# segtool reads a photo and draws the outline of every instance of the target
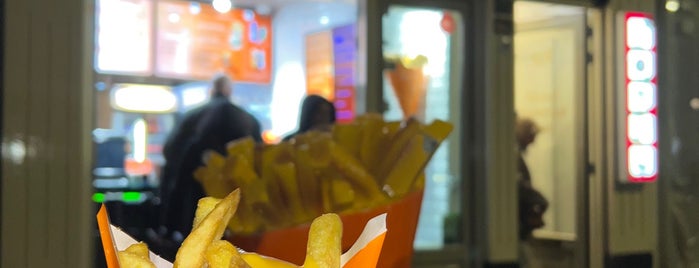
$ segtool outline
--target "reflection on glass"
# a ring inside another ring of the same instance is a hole
[[[460,26],[459,20],[452,22],[454,13],[438,10],[395,6],[390,6],[383,19],[384,58],[399,58],[395,67],[387,71],[384,80],[384,99],[388,106],[383,116],[388,120],[401,120],[412,116],[427,122],[438,119],[454,122],[459,115],[459,105],[455,103],[459,93],[454,87],[449,73],[455,73],[450,68],[450,49],[453,41],[450,33],[454,25]],[[458,165],[458,153],[460,132],[458,126],[448,139],[442,144],[425,170],[426,181],[423,201],[414,244],[415,250],[440,249],[446,243],[459,242],[460,218],[460,201]],[[450,28],[444,27],[444,21],[448,16]]]

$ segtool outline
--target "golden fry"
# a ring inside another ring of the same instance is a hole
[[[382,155],[380,151],[381,135],[383,124],[382,114],[368,114],[357,120],[361,127],[361,143],[355,146],[359,146],[359,160],[367,170],[373,170],[379,163]]]
[[[119,261],[119,266],[122,268],[155,268],[155,265],[151,262],[149,258],[143,258],[143,257],[133,253],[124,251],[121,251],[117,253]]]
[[[330,196],[332,197],[333,208],[337,211],[341,211],[352,206],[352,205],[355,200],[355,194],[353,189],[349,182],[342,179],[333,179],[331,182],[330,192]]]
[[[227,143],[227,156],[237,155],[245,158],[248,163],[253,164],[255,159],[254,158],[256,143],[252,137],[248,137],[240,139]]]
[[[379,185],[374,177],[370,174],[367,171],[356,159],[352,157],[339,147],[334,147],[331,151],[331,157],[333,164],[342,175],[349,180],[350,183],[354,185],[359,189],[359,193],[369,198],[378,200],[383,198],[384,196],[380,189]]]
[[[210,150],[205,151],[203,157],[203,162],[206,166],[215,171],[219,172],[223,169],[225,162],[225,157],[217,152]]]
[[[134,254],[143,258],[149,259],[149,251],[148,246],[144,243],[142,242],[131,245],[123,251],[133,254]]]
[[[307,142],[303,144],[297,144],[295,155],[296,178],[299,189],[303,189],[303,193],[301,196],[301,201],[306,214],[312,218],[314,216],[320,214],[322,209],[320,183],[318,176],[319,170],[313,167],[313,159],[310,154],[310,146]]]
[[[425,147],[424,144],[428,138],[421,135],[417,135],[412,137],[405,150],[397,159],[396,163],[385,179],[385,185],[387,185],[390,190],[389,194],[393,197],[400,197],[408,193],[413,186],[414,182],[426,165],[433,152],[431,151],[425,151]]]
[[[197,228],[199,225],[205,218],[215,207],[221,200],[217,198],[211,197],[203,197],[198,202],[192,229]]]
[[[222,198],[227,195],[230,191],[234,189],[233,183],[228,180],[224,179],[223,175],[219,172],[211,170],[207,167],[199,167],[194,173],[194,178],[201,183],[201,184],[208,196],[212,196],[218,198]]]
[[[333,139],[338,145],[340,147],[347,151],[351,155],[356,158],[359,158],[359,153],[361,141],[361,129],[357,123],[352,123],[348,124],[337,124],[333,126]]]
[[[275,268],[299,268],[299,266],[280,260],[273,258],[264,256],[254,253],[243,253],[241,255],[245,262],[252,267]]]
[[[342,222],[340,218],[337,214],[325,214],[313,220],[309,232],[306,256],[304,264],[304,268],[340,268],[342,228]]]
[[[306,215],[301,200],[301,196],[298,183],[296,177],[296,165],[292,162],[276,164],[272,167],[278,180],[286,203],[292,216],[292,223],[300,223],[306,220]]]
[[[215,207],[187,237],[182,244],[177,253],[174,268],[183,267],[181,268],[202,267],[205,263],[204,256],[209,244],[221,238],[225,230],[227,224],[235,213],[240,199],[240,191],[238,188],[220,201]]]
[[[209,268],[251,268],[242,258],[240,254],[236,248],[232,244],[227,241],[223,240],[217,240],[210,244],[206,251],[205,256]]]
[[[409,144],[413,137],[419,133],[420,129],[420,125],[415,119],[409,119],[403,128],[396,133],[388,150],[384,153],[376,176],[384,181],[381,181],[384,183],[389,173],[396,168],[395,166],[405,149]]]

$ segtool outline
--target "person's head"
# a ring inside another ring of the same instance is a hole
[[[309,95],[304,100],[301,109],[299,128],[299,132],[304,132],[313,129],[325,127],[331,125],[335,122],[335,108],[332,103],[322,97],[315,95]]]
[[[540,130],[536,123],[532,120],[527,118],[517,118],[515,130],[518,145],[523,151],[531,144],[535,141],[536,137]]]
[[[232,82],[228,76],[221,74],[223,75],[218,75],[212,80],[212,84],[210,90],[210,95],[213,97],[221,97],[230,98],[232,91]]]

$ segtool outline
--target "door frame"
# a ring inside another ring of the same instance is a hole
[[[474,128],[468,126],[472,125],[474,113],[471,103],[473,102],[471,84],[473,74],[471,64],[466,64],[472,61],[470,57],[473,45],[473,40],[466,37],[471,35],[472,27],[468,27],[471,23],[471,1],[445,0],[439,0],[427,2],[419,0],[367,0],[367,57],[370,63],[367,64],[367,105],[366,110],[370,112],[383,113],[384,108],[383,91],[383,77],[385,66],[383,59],[383,16],[391,5],[397,5],[439,10],[444,9],[460,13],[462,26],[456,27],[462,40],[456,41],[452,40],[452,44],[460,42],[460,46],[450,46],[450,54],[458,56],[451,58],[450,64],[453,70],[460,65],[460,73],[450,72],[452,87],[462,88],[462,93],[458,101],[462,104],[459,119],[457,124],[461,126],[461,146],[457,152],[461,157],[461,220],[462,243],[455,245],[446,245],[442,250],[414,251],[413,267],[430,267],[452,265],[457,265],[461,267],[476,267],[474,254],[477,244],[472,234],[477,224],[472,219],[476,191],[468,191],[475,189],[470,186],[474,182],[468,179],[474,177],[474,166],[470,156],[472,154],[470,145],[474,139]]]

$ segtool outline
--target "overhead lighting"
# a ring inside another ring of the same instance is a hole
[[[699,111],[699,98],[692,98],[690,101],[690,106],[693,110],[698,111]]]
[[[175,13],[170,13],[168,16],[168,18],[169,22],[173,23],[177,23],[179,22],[181,18],[180,18],[179,14]]]
[[[213,0],[212,4],[215,10],[221,13],[226,13],[230,11],[232,7],[232,2],[229,0]]]
[[[665,6],[666,10],[673,13],[678,11],[680,8],[680,2],[677,0],[667,0]]]
[[[329,22],[329,17],[327,16],[322,16],[319,21],[321,21],[319,22],[323,25],[327,25]]]
[[[177,104],[177,99],[168,86],[132,84],[119,84],[113,89],[111,102],[114,109],[127,112],[146,113],[167,113],[175,111]]]

